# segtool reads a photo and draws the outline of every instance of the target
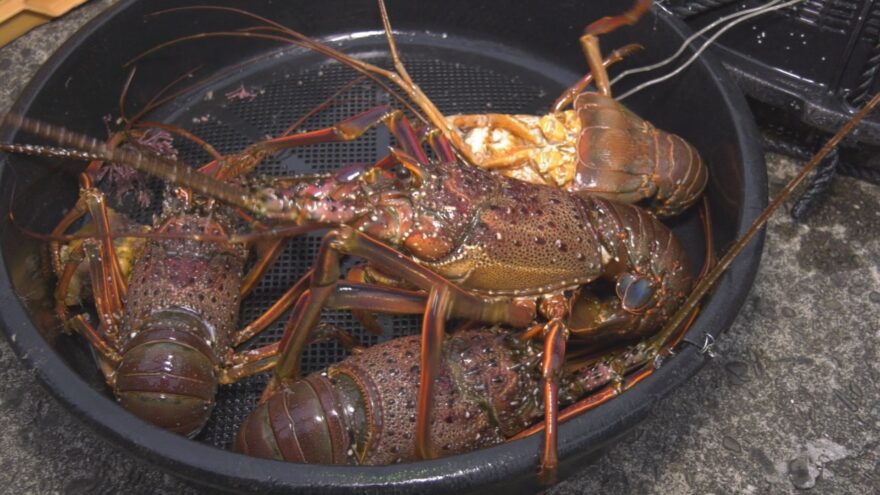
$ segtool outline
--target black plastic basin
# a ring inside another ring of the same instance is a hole
[[[487,485],[517,491],[534,490],[540,438],[535,437],[451,458],[383,467],[339,467],[288,464],[245,457],[226,450],[237,423],[252,405],[266,377],[259,377],[221,389],[213,419],[197,440],[188,440],[144,423],[115,404],[88,349],[79,339],[60,335],[52,307],[54,280],[45,264],[45,246],[6,221],[0,233],[0,296],[5,301],[0,316],[6,333],[18,353],[63,404],[125,450],[177,474],[214,488],[260,492],[298,488],[324,492],[358,492],[391,488],[403,492],[471,491]],[[444,112],[538,112],[546,110],[561,90],[588,69],[577,41],[583,26],[600,16],[619,13],[621,1],[449,1],[441,2],[389,1],[389,9],[405,60],[413,77]],[[213,39],[185,43],[141,61],[128,98],[129,114],[176,77],[200,65],[198,76],[220,75],[206,86],[176,98],[152,117],[181,123],[227,153],[281,129],[355,76],[340,66],[301,49],[257,40]],[[124,0],[79,31],[40,71],[17,102],[14,111],[101,138],[107,135],[102,117],[118,113],[117,100],[126,75],[123,63],[160,42],[196,32],[239,29],[256,23],[226,12],[181,12],[147,19],[145,15],[183,2]],[[713,212],[713,232],[718,246],[728,246],[766,205],[766,173],[757,132],[744,99],[715,60],[705,55],[679,76],[636,95],[626,103],[659,127],[683,135],[699,149],[712,170],[708,192]],[[565,475],[644,418],[657,401],[696,372],[706,359],[699,351],[707,333],[716,337],[732,323],[752,284],[761,253],[759,239],[734,264],[706,304],[681,349],[652,376],[618,398],[561,426],[559,447]],[[362,1],[217,1],[210,3],[245,7],[374,62],[385,63],[386,49],[375,4]],[[48,232],[76,199],[79,164],[15,156],[0,158],[0,213],[14,212],[17,223],[35,231]],[[312,147],[281,155],[265,165],[267,174],[295,170],[324,170],[353,162],[370,162],[388,149],[388,133],[380,129],[351,144]],[[621,65],[635,66],[661,59],[676,49],[689,31],[681,22],[654,9],[637,24],[602,38],[605,51],[629,42],[640,42],[646,49]],[[310,263],[316,245],[314,236],[295,239],[254,298],[246,301],[242,319],[249,320]],[[365,83],[306,125],[325,125],[381,102],[381,92]],[[669,223],[686,244],[696,267],[702,262],[703,239],[694,209]],[[312,371],[342,356],[333,343],[311,348],[303,362]],[[415,331],[417,320],[396,320],[389,336]],[[34,138],[2,128],[3,142],[38,142]],[[327,315],[336,324],[354,328],[348,314]],[[195,162],[201,159],[196,150],[181,148],[181,158]],[[241,87],[256,96],[238,99],[226,95]],[[260,343],[279,337],[277,326],[262,337]],[[619,94],[639,81],[633,78],[614,90]]]

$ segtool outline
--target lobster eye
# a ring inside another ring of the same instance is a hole
[[[395,173],[397,178],[402,181],[408,181],[412,179],[412,175],[411,171],[407,168],[403,166],[396,167]]]
[[[626,311],[635,312],[644,310],[651,301],[654,294],[654,290],[650,281],[645,278],[635,276],[629,273],[624,273],[618,279],[616,287],[617,294],[621,301],[623,307]]]

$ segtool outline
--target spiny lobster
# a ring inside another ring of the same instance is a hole
[[[319,373],[314,373],[280,390],[258,406],[239,428],[234,447],[237,451],[259,457],[305,463],[376,465],[413,461],[419,459],[415,446],[419,367],[412,364],[421,351],[418,335],[391,340],[365,349]],[[446,456],[495,445],[520,434],[544,415],[542,384],[542,351],[532,340],[523,340],[505,328],[459,330],[444,340],[435,393],[430,434],[441,455]],[[571,404],[589,392],[621,378],[622,374],[645,364],[650,354],[648,346],[636,346],[580,366],[566,366],[560,373],[559,406]]]
[[[639,45],[628,45],[612,53],[608,59],[602,61],[598,37],[623,25],[634,24],[652,4],[652,0],[637,0],[632,8],[622,15],[603,18],[588,25],[580,39],[590,71],[556,100],[550,113],[541,116],[493,114],[457,115],[446,117],[456,148],[474,165],[499,171],[504,175],[535,183],[555,185],[572,192],[596,195],[628,203],[637,203],[661,217],[677,215],[697,201],[708,182],[708,173],[698,151],[681,137],[658,129],[613,99],[606,68],[637,49]],[[406,84],[413,84],[400,62],[383,0],[378,1],[395,65]],[[596,92],[584,91],[591,81],[596,85]],[[431,105],[430,101],[415,99],[421,107]]]
[[[94,184],[109,167],[125,167],[125,160],[110,160],[69,151],[25,146],[16,150],[23,153],[85,158],[92,160],[80,176],[80,198],[48,236],[33,234],[50,240],[51,259],[57,275],[56,312],[65,325],[83,336],[97,352],[108,384],[121,405],[138,416],[164,428],[190,437],[199,433],[211,414],[217,387],[263,371],[274,365],[277,346],[272,345],[237,353],[233,349],[269,326],[289,306],[297,288],[249,325],[236,332],[240,300],[251,291],[282,248],[286,233],[275,231],[268,235],[260,224],[226,206],[182,188],[168,187],[162,207],[151,228],[138,225],[109,208],[104,194]],[[209,145],[184,129],[165,124],[140,121],[138,117],[154,107],[153,101],[136,118],[128,120],[119,104],[125,127],[108,138],[106,149],[156,154],[141,138],[158,128],[167,134],[164,150],[170,149],[170,131],[197,143],[214,158],[198,172],[228,181],[253,170],[290,129],[277,139],[264,141],[233,155],[222,156]],[[70,318],[67,306],[80,305],[89,285],[100,324],[94,326],[85,313]],[[236,221],[241,216],[258,230],[253,235],[235,235]],[[257,245],[258,259],[249,273],[243,273],[250,243]],[[65,233],[88,214],[89,222],[70,236]],[[292,236],[312,229],[306,226],[286,232]]]
[[[561,190],[502,177],[457,161],[441,135],[427,136],[439,160],[429,160],[407,118],[380,106],[331,129],[286,137],[287,144],[356,136],[371,125],[384,120],[401,146],[392,156],[404,166],[390,169],[385,162],[366,169],[348,169],[329,177],[289,184],[250,184],[250,192],[179,165],[124,150],[112,150],[93,140],[17,118],[24,129],[76,148],[125,161],[135,167],[255,213],[264,218],[295,225],[327,225],[335,227],[324,238],[312,271],[307,276],[308,290],[299,297],[282,340],[274,378],[263,397],[267,397],[299,377],[299,357],[305,344],[311,339],[322,307],[329,306],[383,312],[424,314],[415,443],[420,458],[435,456],[429,433],[434,389],[446,319],[458,318],[523,328],[532,324],[539,313],[547,322],[532,325],[525,338],[544,338],[543,387],[547,433],[541,469],[549,480],[556,476],[555,432],[559,375],[569,334],[591,343],[644,336],[653,331],[672,313],[690,290],[691,278],[686,254],[671,232],[645,210],[597,197],[573,195]],[[387,296],[389,288],[360,286],[356,298],[348,297],[347,284],[341,283],[340,256],[362,256],[375,269],[404,283],[399,296]],[[596,296],[584,288],[599,277],[614,285],[610,297]],[[427,294],[425,301],[405,289],[419,289]]]
[[[275,40],[307,47],[345,64],[377,81],[384,77],[401,89],[423,113],[426,120],[449,141],[460,158],[472,165],[494,170],[504,175],[534,183],[552,185],[572,192],[601,196],[621,202],[638,203],[660,217],[677,215],[698,200],[708,180],[707,169],[696,149],[682,138],[656,128],[612,98],[606,67],[619,61],[640,47],[632,44],[615,51],[603,62],[597,37],[624,25],[633,24],[650,8],[653,0],[637,0],[630,10],[618,16],[606,17],[588,25],[580,40],[591,71],[558,97],[551,112],[542,116],[490,114],[444,116],[410,77],[401,61],[383,0],[377,0],[396,73],[353,58],[330,47],[323,45],[292,29],[260,16],[235,8],[211,6],[180,7],[163,11],[213,10],[226,11],[253,18],[265,24],[260,31],[203,33],[179,38],[151,49],[134,60],[183,41],[212,36],[244,37]],[[584,92],[590,82],[595,82],[597,92]],[[573,109],[565,109],[573,103]]]
[[[749,234],[739,240],[736,244],[721,261],[716,269],[703,281],[698,285],[693,294],[676,313],[662,333],[652,340],[651,347],[656,351],[661,350],[666,342],[658,337],[667,335],[665,330],[672,328],[684,318],[698,304],[699,300],[718,278],[734,257],[751,238],[757,230],[776,208],[780,205],[782,201],[797,185],[808,172],[813,169],[842,136],[851,131],[854,126],[872,109],[880,102],[880,96],[871,100],[859,114],[855,116],[850,124],[841,129],[832,141],[819,153],[796,179],[782,191],[780,195],[755,223]],[[208,186],[201,182],[205,189],[216,186],[216,194],[235,204],[251,204],[256,210],[270,212],[278,209],[274,207],[261,208],[258,202],[250,202],[247,196],[234,189],[225,188],[219,184]],[[169,170],[161,165],[157,165],[136,155],[128,155],[135,162],[147,169],[151,168],[156,172],[168,174]],[[200,182],[197,178],[181,172],[182,181],[196,185]],[[75,144],[79,140],[74,140],[70,143]],[[561,419],[566,416],[562,413]]]

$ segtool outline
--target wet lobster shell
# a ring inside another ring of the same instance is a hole
[[[55,335],[56,322],[43,303],[51,294],[52,281],[33,269],[41,245],[8,227],[1,232],[0,296],[5,302],[0,318],[15,347],[49,389],[78,415],[125,449],[177,474],[218,489],[260,492],[298,488],[321,492],[361,492],[380,487],[417,493],[473,490],[491,483],[497,488],[523,492],[532,488],[540,438],[535,437],[475,452],[427,462],[378,467],[343,467],[289,464],[250,458],[191,441],[158,429],[121,410],[110,397],[90,358],[73,340]],[[630,99],[626,104],[659,127],[687,137],[700,151],[710,168],[709,194],[715,216],[714,233],[722,246],[741,233],[766,203],[766,178],[758,135],[744,101],[721,68],[707,55],[676,79]],[[126,74],[118,68],[140,51],[172,37],[195,32],[190,18],[182,16],[151,21],[145,30],[143,14],[182,3],[168,0],[123,0],[69,41],[23,92],[15,107],[18,112],[100,137],[105,135],[101,116],[116,111],[118,90]],[[398,38],[404,52],[422,47],[429,53],[453,39],[462,41],[456,52],[472,61],[491,61],[498,42],[540,58],[542,70],[560,69],[573,76],[587,69],[576,40],[581,28],[594,18],[621,10],[616,0],[564,1],[547,10],[545,2],[480,2],[455,0],[441,3],[389,1],[397,30],[414,33],[450,33],[449,38],[427,35],[428,44],[409,44],[417,35]],[[560,453],[563,459],[563,474],[645,417],[654,402],[698,370],[705,360],[695,347],[686,346],[654,375],[612,402],[561,426]],[[77,192],[74,175],[59,173],[44,160],[17,166],[14,175],[5,164],[0,177],[0,211],[14,209],[17,221],[34,230],[47,231],[56,223],[63,207],[72,204]],[[296,8],[278,9],[278,2],[219,0],[213,3],[246,7],[320,38],[336,33],[374,31],[380,27],[373,2],[297,2]],[[688,339],[702,343],[704,331],[716,336],[731,323],[750,287],[759,259],[761,243],[755,243],[737,262],[705,306]],[[275,47],[217,40],[166,53],[157,65],[140,67],[137,76],[181,74],[199,60],[207,74]],[[659,60],[676,48],[688,31],[682,24],[654,8],[637,26],[603,38],[603,46],[611,47],[635,40],[647,48],[633,63]],[[199,29],[243,27],[225,15],[199,15]],[[145,98],[168,81],[157,76],[153,84],[135,85],[132,98]],[[465,95],[467,90],[446,79],[440,81],[445,91]],[[369,36],[357,39],[380,50],[385,41]],[[21,141],[4,128],[0,139]],[[547,107],[557,94],[547,94]],[[485,98],[477,101],[485,112]],[[430,84],[421,84],[431,95]]]
[[[376,345],[329,368],[327,372],[315,373],[272,396],[250,415],[236,435],[235,450],[258,457],[316,464],[343,464],[386,465],[415,459],[415,425],[420,369],[415,363],[420,351],[420,336],[407,336]],[[444,344],[442,363],[436,384],[431,432],[433,444],[438,446],[440,457],[495,445],[518,432],[536,417],[540,375],[536,349],[504,331],[463,331],[448,338]]]

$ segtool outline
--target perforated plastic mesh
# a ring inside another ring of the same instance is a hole
[[[357,76],[351,71],[337,64],[304,65],[297,55],[289,53],[280,57],[270,57],[244,77],[232,76],[218,85],[176,118],[176,122],[211,144],[221,153],[235,152],[253,142],[279,134]],[[524,74],[522,66],[498,62],[490,65],[461,63],[460,51],[439,57],[437,47],[423,53],[418,45],[404,46],[405,62],[412,76],[444,113],[475,112],[521,112],[548,104],[548,94],[562,91],[559,84],[543,74]],[[316,145],[282,152],[264,162],[257,172],[273,176],[330,171],[349,164],[374,162],[386,153],[391,142],[388,131],[381,127],[352,142]],[[321,233],[292,238],[283,253],[242,306],[240,326],[254,320],[303,275],[312,263],[321,238]],[[260,375],[220,389],[212,418],[197,440],[221,447],[229,447],[240,424],[254,406],[269,376]],[[310,130],[325,127],[372,107],[390,102],[387,94],[373,83],[366,80],[354,86],[325,110],[306,120],[301,128]],[[421,317],[379,317],[385,332],[380,338],[365,332],[349,313],[324,311],[323,322],[349,331],[367,346],[382,340],[418,332]],[[303,373],[322,369],[346,356],[344,349],[335,341],[309,345],[302,358]],[[190,142],[179,140],[175,142],[182,161],[193,164],[204,163],[209,157],[202,149]],[[277,341],[283,330],[287,314],[267,330],[241,347],[253,348]],[[373,63],[388,65],[388,61],[371,59]]]

